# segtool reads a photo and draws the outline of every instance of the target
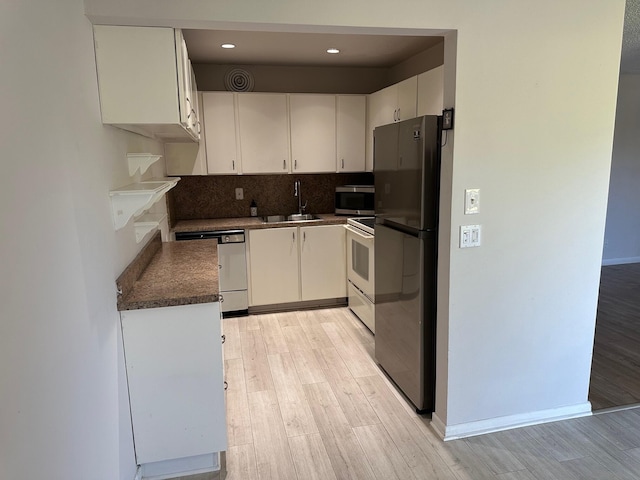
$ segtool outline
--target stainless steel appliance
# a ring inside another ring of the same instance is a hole
[[[353,313],[375,334],[374,299],[374,217],[347,218],[347,266],[348,288],[348,304]]]
[[[219,284],[221,298],[221,309],[224,317],[241,316],[248,314],[247,272],[246,267],[245,236],[244,230],[222,230],[218,231],[186,232],[176,232],[176,241],[186,240],[207,239],[213,238],[218,240]]]
[[[374,167],[376,216],[375,231],[375,322],[376,326],[375,359],[418,411],[433,411],[434,402],[437,234],[440,166],[441,116],[425,116],[375,128],[374,133]]]
[[[374,185],[346,185],[344,186],[336,187],[335,194],[335,213],[339,215],[353,215],[370,216],[374,215]]]

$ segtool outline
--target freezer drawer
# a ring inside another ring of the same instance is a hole
[[[248,297],[247,290],[239,290],[237,291],[221,291],[220,293],[223,298],[221,305],[221,309],[223,313],[227,312],[240,311],[246,311],[248,307]]]
[[[348,304],[353,313],[375,334],[375,305],[367,298],[350,282],[348,284]]]

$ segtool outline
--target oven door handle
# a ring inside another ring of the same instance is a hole
[[[371,235],[364,232],[350,225],[345,225],[345,228],[351,232],[365,239],[375,239],[374,235]]]

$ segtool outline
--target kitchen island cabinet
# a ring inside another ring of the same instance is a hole
[[[142,474],[146,476],[207,469],[214,470],[221,468],[217,453],[227,449],[220,311],[219,302],[125,311],[121,312],[122,328],[135,448],[136,460],[143,468]]]
[[[118,298],[136,458],[144,478],[177,476],[221,469],[220,453],[227,448],[223,369],[217,244],[215,240],[205,240],[162,243],[159,231],[117,279]]]
[[[250,230],[248,249],[249,293],[251,307],[338,299],[346,297],[346,233],[343,225],[322,225]]]

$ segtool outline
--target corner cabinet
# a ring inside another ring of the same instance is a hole
[[[95,25],[94,30],[95,55],[101,108],[102,122],[143,135],[168,141],[198,141],[200,129],[195,81],[181,30],[171,28]]]
[[[220,313],[219,302],[190,305],[122,311],[121,318],[135,447],[136,461],[145,469],[159,473],[164,469],[169,469],[177,462],[185,469],[184,461],[210,462],[209,469],[216,469],[216,454],[227,449],[226,422]]]
[[[444,67],[443,65],[418,75],[417,98],[417,116],[428,115],[441,115],[444,108],[444,103],[443,99],[444,93]]]
[[[346,232],[343,225],[321,225],[315,226],[273,228],[249,230],[248,263],[250,280],[249,284],[250,306],[259,306],[342,298],[347,296],[346,265]]]

